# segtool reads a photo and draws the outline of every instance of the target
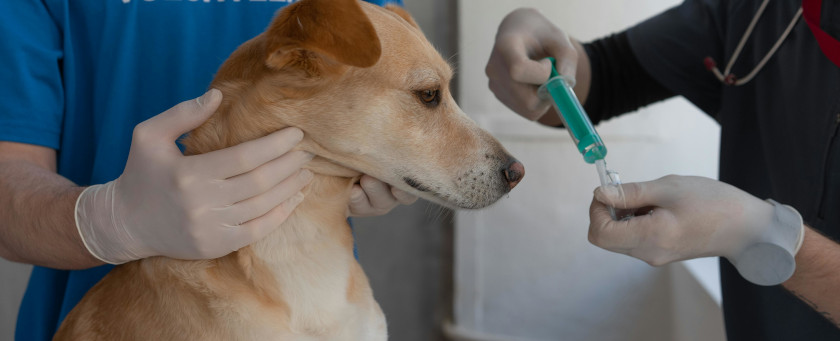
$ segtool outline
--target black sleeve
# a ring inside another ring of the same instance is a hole
[[[753,2],[710,0],[687,0],[632,27],[625,31],[628,43],[634,55],[647,74],[672,92],[685,98],[700,109],[715,118],[721,105],[722,85],[713,74],[705,68],[704,59],[709,56],[718,61],[724,61],[724,43],[728,26],[728,8],[742,6]],[[740,22],[750,19],[737,18],[732,20]]]
[[[673,97],[675,93],[666,88],[647,73],[633,52],[628,39],[626,31],[583,44],[585,51],[589,58],[591,67],[591,79],[589,93],[584,108],[594,124],[658,101]]]

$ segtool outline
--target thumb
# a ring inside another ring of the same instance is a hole
[[[549,61],[545,60],[534,60],[529,57],[527,51],[526,42],[519,36],[503,37],[503,39],[496,48],[500,53],[504,64],[508,70],[510,78],[514,81],[519,83],[539,85],[544,83],[549,79],[551,67]]]
[[[222,95],[220,91],[216,89],[211,89],[203,95],[193,100],[184,101],[160,114],[142,123],[149,131],[154,132],[161,138],[165,138],[168,142],[176,140],[180,136],[194,129],[203,123],[214,113],[221,103]]]
[[[652,181],[635,183],[627,183],[616,186],[601,186],[596,189],[594,195],[596,200],[606,205],[618,208],[625,209],[639,208],[649,206],[662,207],[667,199],[671,196],[666,187],[661,184],[662,179]]]
[[[561,37],[563,38],[550,39],[545,42],[545,48],[548,53],[548,55],[554,57],[556,61],[555,67],[558,71],[567,81],[571,87],[574,87],[576,83],[576,75],[578,60],[578,54],[574,45],[568,37]]]

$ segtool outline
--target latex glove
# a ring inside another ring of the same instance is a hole
[[[359,184],[354,185],[351,194],[351,199],[349,207],[349,215],[359,217],[384,215],[400,204],[409,205],[416,201],[418,197],[387,184],[373,177],[367,175],[363,175],[360,180]]]
[[[489,87],[496,97],[508,107],[527,119],[536,120],[543,116],[550,108],[550,102],[538,98],[537,93],[539,86],[548,80],[551,70],[550,62],[544,58],[550,56],[555,57],[557,61],[556,69],[567,79],[574,80],[577,68],[578,54],[570,38],[535,9],[522,8],[509,13],[503,20],[498,29],[493,50],[485,70],[489,80]]]
[[[90,186],[78,198],[76,206],[76,224],[85,245],[92,255],[107,263],[117,264],[158,255],[181,259],[207,259],[220,257],[258,240],[277,227],[303,199],[302,188],[313,178],[310,171],[300,168],[313,157],[309,153],[291,150],[304,136],[298,128],[288,128],[236,146],[200,155],[184,156],[175,143],[179,136],[197,127],[214,113],[223,98],[219,90],[212,90],[198,99],[184,102],[136,126],[134,130],[128,161],[121,176],[106,184]]]
[[[793,272],[793,259],[801,244],[804,228],[801,218],[790,206],[776,207],[767,201],[761,200],[733,186],[707,178],[690,176],[668,176],[649,182],[622,184],[626,200],[621,200],[616,187],[600,187],[596,189],[590,209],[589,239],[591,243],[608,250],[629,255],[655,266],[659,266],[675,261],[711,256],[722,256],[730,260],[744,277],[757,284],[771,285],[789,277]],[[606,206],[636,210],[636,216],[626,221],[615,221],[611,219]],[[791,210],[798,220],[791,220]]]

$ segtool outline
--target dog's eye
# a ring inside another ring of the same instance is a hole
[[[438,105],[440,101],[439,90],[436,89],[432,90],[422,90],[416,92],[418,97],[426,106],[430,107],[434,107]]]

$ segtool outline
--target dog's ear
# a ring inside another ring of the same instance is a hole
[[[385,8],[393,12],[405,20],[410,24],[415,27],[419,29],[420,28],[411,15],[403,8],[397,5],[392,4],[388,4]]]
[[[381,53],[380,41],[372,24],[356,0],[302,0],[287,7],[274,19],[266,33],[266,63],[269,67],[279,70],[289,66],[302,69],[312,76],[318,75],[335,63],[359,67],[370,67],[378,61]]]

